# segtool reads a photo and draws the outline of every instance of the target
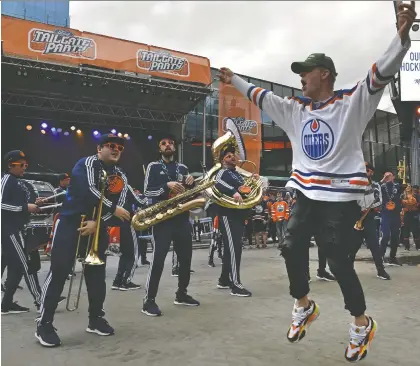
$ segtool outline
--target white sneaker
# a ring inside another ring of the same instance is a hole
[[[363,359],[367,356],[371,343],[374,337],[377,330],[377,323],[371,317],[367,317],[369,322],[368,326],[359,327],[351,323],[350,334],[350,341],[348,347],[346,348],[345,355],[346,360],[350,362],[355,362],[359,361]]]
[[[287,339],[292,343],[297,342],[304,338],[310,325],[317,319],[320,313],[318,305],[314,301],[310,300],[311,305],[306,311],[304,307],[296,307],[296,301],[292,313],[292,323],[288,331],[287,335]]]

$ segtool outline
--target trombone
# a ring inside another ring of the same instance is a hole
[[[66,309],[69,311],[74,311],[79,308],[79,304],[84,275],[85,265],[103,265],[106,263],[100,259],[98,254],[99,248],[100,220],[102,216],[102,211],[103,201],[105,194],[106,183],[107,175],[105,171],[102,171],[102,175],[100,179],[101,192],[100,201],[97,207],[94,208],[92,216],[92,220],[97,222],[95,231],[91,245],[89,245],[91,240],[92,235],[88,235],[86,251],[84,258],[85,259],[79,258],[79,260],[82,264],[82,271],[80,277],[79,285],[76,298],[74,302],[74,306],[70,308],[70,301],[74,278],[74,275],[70,279],[69,287],[66,305]],[[72,273],[74,273],[79,254],[81,238],[82,236],[80,231],[78,238],[75,257],[72,269]],[[81,215],[80,229],[83,228],[86,219],[86,215]]]

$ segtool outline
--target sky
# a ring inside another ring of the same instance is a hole
[[[317,52],[325,53],[333,59],[338,73],[335,89],[352,87],[360,80],[366,77],[367,71],[371,66],[385,51],[396,33],[394,8],[392,1],[355,2],[351,1],[269,2],[260,1],[250,2],[223,2],[190,1],[186,2],[164,1],[153,2],[139,1],[111,1],[107,2],[91,1],[70,1],[70,26],[77,29],[195,54],[209,58],[212,68],[226,66],[238,73],[300,88],[300,78],[291,72],[290,65],[293,61],[305,59],[309,54]],[[387,88],[378,108],[394,112]]]

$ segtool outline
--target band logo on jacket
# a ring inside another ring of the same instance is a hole
[[[107,177],[107,186],[109,194],[113,194],[112,195],[121,193],[124,187],[124,181],[122,177],[116,174],[113,174]]]
[[[312,119],[306,122],[302,130],[302,134],[301,141],[302,149],[307,157],[308,157],[312,160],[319,160],[327,156],[331,151],[334,144],[334,135],[332,130],[330,126],[324,121],[320,119]]]

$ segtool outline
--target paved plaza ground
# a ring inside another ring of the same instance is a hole
[[[207,267],[207,250],[195,250],[193,254],[193,273],[189,293],[201,301],[201,306],[196,308],[181,307],[173,305],[177,279],[171,276],[170,255],[168,256],[157,299],[163,314],[160,318],[147,317],[140,312],[145,289],[128,292],[108,291],[105,307],[107,319],[117,332],[113,337],[102,337],[84,332],[87,325],[87,299],[85,286],[79,310],[72,313],[66,312],[64,304],[59,305],[55,323],[63,344],[60,348],[49,349],[41,347],[34,338],[36,311],[25,314],[1,316],[2,366],[110,366],[121,365],[174,366],[241,365],[334,366],[347,364],[343,357],[348,338],[350,315],[345,311],[338,285],[316,280],[317,248],[311,248],[311,295],[320,305],[321,315],[311,328],[306,338],[299,344],[289,344],[285,337],[290,321],[293,302],[288,293],[288,280],[283,260],[276,249],[244,250],[242,265],[242,283],[254,293],[252,298],[241,298],[230,296],[229,291],[216,289],[217,280],[221,267],[218,259],[216,268]],[[379,329],[369,357],[361,363],[367,366],[420,365],[420,266],[407,264],[400,268],[392,267],[388,269],[393,281],[377,280],[373,262],[360,260],[355,264],[367,296],[368,312],[378,321]],[[107,282],[109,290],[116,271],[117,259],[113,257],[108,261]],[[25,289],[17,291],[16,298],[22,306],[33,304],[25,285]],[[139,267],[133,281],[144,285],[147,272],[147,267]],[[43,283],[49,267],[49,262],[43,262],[39,280]],[[369,252],[364,248],[358,253],[362,257],[369,257]],[[406,251],[400,250],[400,255],[407,255]],[[420,252],[409,252],[412,257]]]

